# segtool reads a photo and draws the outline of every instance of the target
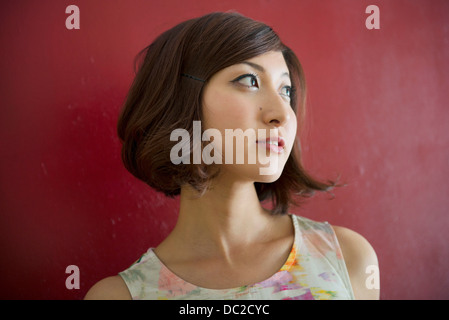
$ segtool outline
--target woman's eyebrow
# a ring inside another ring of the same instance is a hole
[[[250,61],[245,61],[241,63],[246,64],[261,72],[265,72],[265,69],[261,66],[255,63],[249,62]]]
[[[248,65],[257,70],[263,73],[265,73],[265,69],[260,65],[252,62],[247,61],[243,61],[242,64],[244,64]],[[289,73],[287,72],[285,72],[281,74],[281,78],[282,77],[286,76],[289,77]]]

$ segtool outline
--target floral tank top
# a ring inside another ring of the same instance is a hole
[[[183,280],[168,269],[158,258],[151,248],[134,264],[119,274],[125,282],[133,299],[139,300],[146,299],[157,300],[176,299],[199,300],[304,300],[354,299],[353,293],[345,263],[335,234],[331,226],[326,222],[318,222],[291,214],[295,232],[295,240],[287,260],[280,270],[264,281],[249,285],[227,289],[212,289],[199,287]]]

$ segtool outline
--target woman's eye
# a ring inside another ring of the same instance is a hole
[[[250,88],[254,87],[259,88],[259,86],[258,81],[256,76],[251,74],[247,74],[239,77],[232,81],[235,83],[238,83],[246,87]]]
[[[289,98],[291,97],[292,88],[290,86],[286,86],[284,87],[283,87],[281,91],[281,95],[285,96]]]

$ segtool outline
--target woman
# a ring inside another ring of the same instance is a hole
[[[132,266],[118,275],[104,279],[91,288],[85,299],[378,299],[379,291],[366,286],[367,267],[377,266],[376,254],[368,242],[354,231],[288,214],[288,207],[298,198],[310,196],[314,191],[326,191],[336,185],[322,183],[310,177],[301,165],[299,144],[296,139],[297,118],[304,119],[305,83],[301,66],[294,53],[282,43],[274,31],[266,25],[235,13],[212,13],[199,18],[186,21],[163,33],[147,48],[118,123],[118,133],[123,144],[122,157],[127,170],[150,186],[168,196],[180,195],[179,218],[173,231],[159,246],[150,249]],[[181,141],[175,132],[187,132],[194,138]],[[261,205],[262,200],[271,200],[273,205],[269,210]],[[199,129],[202,134],[200,143],[193,141]],[[230,131],[234,134],[229,140],[225,137]],[[241,138],[244,143],[239,146],[235,142]],[[245,161],[236,161],[242,155]],[[207,137],[206,131],[214,133]]]

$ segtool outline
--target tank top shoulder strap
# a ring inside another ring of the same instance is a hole
[[[353,298],[353,292],[349,276],[347,269],[338,239],[332,226],[327,221],[323,222],[315,221],[307,218],[294,215],[295,228],[299,229],[298,233],[299,235],[295,242],[297,246],[298,254],[306,255],[311,257],[311,259],[323,259],[332,266],[337,273],[352,298]]]
[[[119,273],[126,284],[130,292],[133,299],[141,299],[144,297],[152,297],[154,293],[152,289],[158,288],[158,282],[161,265],[159,261],[156,257],[152,247],[146,252],[140,258],[127,269]]]

